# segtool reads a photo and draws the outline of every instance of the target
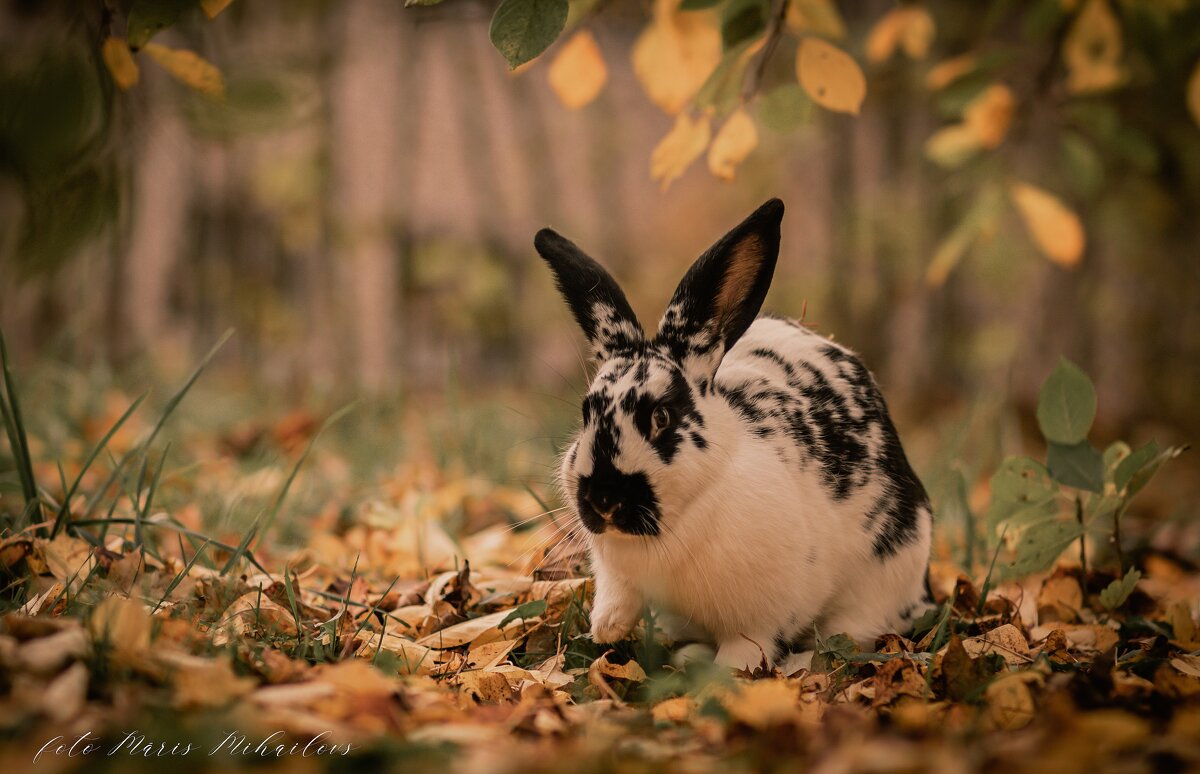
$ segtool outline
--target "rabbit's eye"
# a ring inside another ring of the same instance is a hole
[[[652,432],[656,437],[661,431],[670,426],[672,419],[672,414],[668,408],[660,405],[654,409],[652,416]]]

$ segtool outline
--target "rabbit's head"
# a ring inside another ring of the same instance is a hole
[[[535,247],[550,267],[560,290],[590,344],[598,367],[582,403],[583,426],[563,458],[561,477],[565,493],[586,528],[596,535],[610,530],[633,535],[658,535],[664,515],[680,511],[711,477],[722,460],[721,439],[709,422],[707,407],[714,399],[714,377],[724,355],[756,318],[771,281],[778,253],[783,203],[773,198],[713,245],[691,267],[676,290],[653,338],[646,337],[624,294],[608,272],[569,241],[547,228],[536,235]]]

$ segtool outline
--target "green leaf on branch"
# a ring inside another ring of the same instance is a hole
[[[729,50],[760,35],[766,27],[771,5],[765,0],[733,0],[723,9],[721,21],[721,30],[723,49]]]
[[[1180,455],[1188,447],[1170,447],[1161,451],[1156,442],[1152,441],[1133,452],[1118,464],[1113,476],[1113,480],[1118,492],[1124,492],[1127,499],[1132,497],[1149,483],[1162,464]]]
[[[1096,411],[1096,395],[1091,380],[1078,366],[1063,358],[1044,383],[1040,391],[1037,408],[1037,418],[1042,434],[1048,441],[1065,445],[1077,444],[1085,439],[1094,419]]]
[[[1099,601],[1109,611],[1115,610],[1125,603],[1136,587],[1137,583],[1142,576],[1141,572],[1135,569],[1130,569],[1123,578],[1113,581],[1099,594]]]
[[[127,23],[127,39],[130,47],[136,50],[151,40],[157,33],[174,25],[185,12],[198,6],[195,0],[134,0],[128,14]]]
[[[1103,491],[1104,483],[1104,466],[1102,453],[1085,440],[1071,445],[1053,442],[1048,445],[1047,465],[1051,476],[1059,483],[1075,488],[1099,493]]]
[[[511,68],[515,68],[537,57],[553,43],[565,27],[569,9],[568,0],[503,0],[492,18],[489,33],[493,45],[505,58]]]
[[[998,471],[993,475],[990,485],[992,499],[987,516],[989,533],[994,535],[1000,524],[1008,522],[1016,526],[1044,519],[1055,515],[1059,508],[1057,501],[1060,490],[1044,466],[1029,457],[1016,456],[1005,459]]]
[[[794,82],[784,84],[767,91],[757,101],[756,105],[759,122],[768,129],[778,132],[790,132],[811,121],[814,110],[814,104],[799,84]]]
[[[751,58],[749,52],[752,41],[746,41],[729,50],[724,54],[720,62],[701,87],[695,98],[695,105],[700,108],[711,108],[720,116],[728,113],[738,106],[746,71]]]
[[[1047,520],[1033,525],[1024,531],[1016,547],[1016,556],[1012,561],[1000,566],[998,573],[1001,579],[1008,580],[1049,569],[1067,547],[1084,533],[1084,527],[1075,521],[1061,520]]]

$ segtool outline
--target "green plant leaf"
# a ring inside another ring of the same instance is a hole
[[[990,485],[992,498],[987,517],[989,534],[993,535],[1001,524],[1007,522],[1017,526],[1053,516],[1060,510],[1057,500],[1060,490],[1044,466],[1029,457],[1016,456],[1006,458],[992,478]]]
[[[1059,444],[1070,445],[1077,444],[1085,439],[1094,419],[1096,411],[1096,395],[1091,380],[1078,366],[1063,358],[1043,384],[1039,394],[1037,409],[1037,419],[1042,433],[1046,440]]]
[[[695,98],[696,107],[711,108],[719,115],[727,114],[739,104],[744,77],[751,58],[745,55],[751,41],[746,41],[726,51],[718,65],[709,76],[701,87]]]
[[[1052,566],[1065,549],[1083,534],[1084,528],[1078,522],[1071,520],[1049,520],[1032,525],[1024,532],[1018,542],[1014,559],[998,568],[1001,579],[1008,580],[1045,570]]]
[[[492,43],[514,69],[538,56],[554,42],[565,27],[569,9],[568,0],[503,0],[493,16],[489,32]]]
[[[798,83],[790,82],[776,87],[768,91],[757,100],[756,107],[758,120],[764,127],[777,132],[790,132],[811,121],[814,111],[814,104]]]
[[[499,623],[498,628],[503,629],[511,622],[518,619],[525,620],[531,618],[535,618],[545,613],[547,606],[546,600],[542,599],[535,599],[520,605],[514,609]]]
[[[1104,470],[1102,453],[1085,440],[1071,445],[1052,442],[1048,445],[1047,465],[1051,476],[1061,484],[1093,492],[1102,493],[1104,484]]]
[[[764,0],[731,0],[722,11],[721,30],[723,49],[729,50],[758,36],[765,29],[770,12],[770,4]]]
[[[1139,570],[1131,569],[1124,577],[1113,581],[1099,594],[1099,602],[1110,611],[1115,610],[1124,604],[1135,588],[1142,575]]]
[[[197,0],[134,0],[127,17],[127,39],[130,47],[136,50],[147,43],[157,33],[174,25],[185,12],[198,6]]]

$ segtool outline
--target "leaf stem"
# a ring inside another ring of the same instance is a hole
[[[1080,559],[1083,578],[1083,587],[1086,599],[1088,580],[1088,570],[1086,546],[1086,542],[1087,534],[1085,529],[1080,536]],[[1075,498],[1075,512],[1077,521],[1082,529],[1084,526],[1084,517],[1081,497],[1077,494]]]

